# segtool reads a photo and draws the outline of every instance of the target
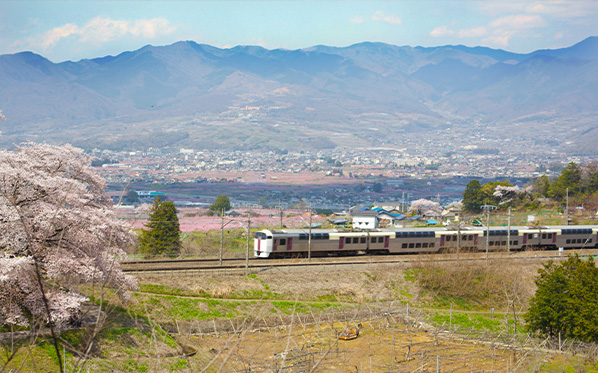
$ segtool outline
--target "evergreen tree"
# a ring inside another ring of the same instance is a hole
[[[227,211],[231,209],[231,206],[229,197],[225,195],[222,195],[218,196],[215,202],[215,203],[210,206],[210,210],[214,211],[221,212],[222,210]]]
[[[570,162],[562,171],[560,176],[551,184],[549,192],[550,196],[558,200],[561,200],[566,197],[568,188],[570,195],[574,195],[580,191],[582,176],[582,170],[580,166],[574,162]]]
[[[529,330],[544,335],[555,337],[561,334],[561,338],[573,338],[588,342],[598,342],[598,315],[595,311],[598,307],[598,269],[591,257],[586,261],[581,260],[578,255],[568,257],[567,261],[559,265],[551,261],[539,270],[539,275],[536,280],[537,290],[530,302],[530,306],[525,316]]]
[[[482,199],[481,190],[482,186],[479,180],[473,179],[467,185],[465,190],[463,194],[463,206],[466,211],[473,212],[479,212],[483,203]]]
[[[139,239],[139,247],[141,252],[150,255],[177,255],[180,251],[181,245],[179,223],[176,213],[176,209],[173,202],[169,201],[161,201],[160,198],[156,198],[153,205],[149,216],[149,220],[146,226],[149,229],[143,231]]]
[[[541,197],[548,197],[548,195],[550,187],[550,181],[548,177],[549,176],[543,175],[539,177],[534,181],[533,188],[534,192],[538,194]]]

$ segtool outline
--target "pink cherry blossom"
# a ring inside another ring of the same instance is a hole
[[[125,255],[124,248],[131,243],[131,237],[125,225],[114,218],[111,201],[106,195],[104,181],[90,165],[90,158],[79,149],[69,146],[53,146],[41,144],[25,144],[14,151],[0,150],[0,325],[9,324],[28,325],[34,319],[61,324],[67,321],[88,297],[80,293],[80,284],[95,282],[112,288],[125,299],[136,286],[135,280],[120,270],[117,258]]]
[[[409,208],[408,212],[415,212],[418,214],[426,216],[440,216],[442,212],[442,207],[438,202],[434,202],[426,199],[419,199],[412,202]]]

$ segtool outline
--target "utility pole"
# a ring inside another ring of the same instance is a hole
[[[224,265],[223,264],[223,242],[224,238],[223,234],[224,226],[224,208],[222,208],[221,213],[221,230],[220,249],[220,266]]]
[[[488,261],[489,245],[489,213],[490,209],[495,209],[498,207],[491,205],[486,204],[482,206],[486,213],[486,262]]]
[[[251,216],[251,207],[249,207],[248,214],[248,218],[247,235],[247,239],[246,258],[246,275],[248,274],[249,262],[249,256],[250,236]]]
[[[309,213],[309,228],[308,247],[308,262],[312,261],[311,260],[311,248],[312,230],[312,207],[310,204]]]
[[[508,212],[508,231],[507,248],[508,252],[510,255],[511,239],[511,207],[509,207]]]
[[[283,229],[283,210],[279,200],[279,205],[280,221],[280,229]]]
[[[459,219],[458,224],[458,241],[457,254],[457,258],[459,258],[459,256],[461,245],[461,222]]]
[[[566,214],[565,212],[566,225],[569,225],[569,188],[567,188],[566,191]]]

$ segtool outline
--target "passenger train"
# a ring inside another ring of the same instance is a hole
[[[371,254],[389,254],[450,251],[459,247],[464,250],[484,251],[487,244],[490,251],[520,250],[531,248],[544,249],[565,249],[594,248],[598,247],[598,226],[540,226],[536,227],[514,226],[509,230],[505,227],[463,227],[459,230],[455,228],[386,228],[364,231],[358,231],[330,229],[311,229],[311,241],[309,237],[309,230],[297,229],[261,230],[254,235],[254,255],[260,258],[306,256],[310,250],[312,256]]]

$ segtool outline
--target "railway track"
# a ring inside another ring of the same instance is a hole
[[[259,259],[251,258],[247,266],[243,258],[224,259],[221,266],[219,259],[182,259],[151,261],[147,260],[137,261],[126,261],[121,263],[121,267],[124,272],[134,273],[155,272],[198,271],[235,271],[244,270],[259,271],[277,268],[290,268],[356,266],[367,266],[385,264],[405,264],[420,261],[451,262],[478,261],[486,261],[486,253],[469,253],[459,256],[455,254],[393,255],[379,255],[373,256],[365,255],[346,257],[313,258],[309,262],[306,258],[296,259]],[[529,252],[519,252],[508,255],[504,253],[490,253],[489,260],[540,261],[566,259],[568,252],[561,256],[558,252],[536,251]],[[592,250],[583,250],[582,255],[598,255],[598,250]]]

